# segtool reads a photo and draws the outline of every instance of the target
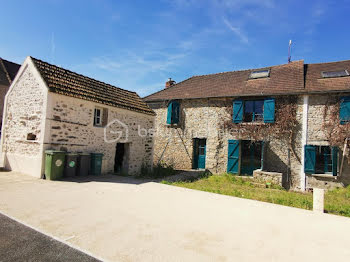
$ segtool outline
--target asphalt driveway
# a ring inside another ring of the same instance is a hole
[[[45,181],[14,173],[2,172],[0,176],[0,211],[28,224],[73,246],[78,247],[106,260],[115,261],[348,261],[350,256],[350,219],[333,215],[319,214],[304,210],[186,189],[150,182],[112,176],[71,181]]]
[[[62,243],[54,239],[36,231],[1,214],[0,215],[0,262],[13,261],[26,261],[45,262],[49,261],[54,262],[64,262],[68,261],[81,262],[96,262],[100,261],[84,253]]]

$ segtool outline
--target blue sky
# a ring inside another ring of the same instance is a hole
[[[135,91],[144,96],[164,88],[165,81],[170,77],[179,82],[193,75],[198,75],[266,66],[286,63],[289,39],[293,40],[292,60],[305,59],[306,63],[324,62],[350,59],[349,51],[350,43],[349,26],[350,0],[327,1],[251,0],[177,0],[141,1],[81,0],[8,1],[0,0],[1,11],[0,42],[0,57],[20,63],[29,55],[74,71],[123,88]]]

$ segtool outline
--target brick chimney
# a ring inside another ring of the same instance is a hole
[[[167,82],[165,84],[165,88],[168,88],[174,85],[175,83],[176,85],[176,81],[175,81],[170,78],[169,78]]]

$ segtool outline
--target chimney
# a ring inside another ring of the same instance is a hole
[[[165,84],[165,88],[168,88],[174,85],[175,83],[176,85],[176,81],[175,81],[170,78],[169,78],[167,82]]]

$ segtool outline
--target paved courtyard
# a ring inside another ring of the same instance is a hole
[[[0,212],[12,217],[75,247],[85,250],[99,258],[111,261],[348,261],[350,256],[350,219],[333,215],[317,214],[309,211],[181,188],[145,181],[113,176],[89,177],[83,180],[65,181],[45,181],[10,172],[0,172]]]

